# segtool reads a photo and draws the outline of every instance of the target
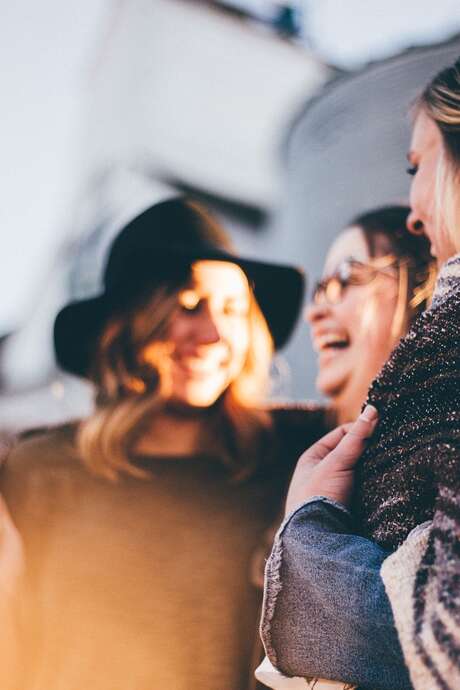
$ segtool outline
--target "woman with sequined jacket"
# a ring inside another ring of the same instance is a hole
[[[410,687],[409,678],[379,673],[378,657],[389,653],[384,632],[389,620],[385,601],[390,602],[412,686],[417,690],[448,690],[460,687],[460,404],[459,400],[460,366],[460,60],[433,78],[416,102],[408,172],[412,175],[411,212],[407,224],[409,232],[427,235],[440,269],[431,306],[414,324],[369,389],[368,405],[352,429],[338,429],[306,452],[299,461],[288,494],[286,519],[277,535],[267,569],[262,633],[269,657],[288,676],[285,687],[310,687],[304,677],[319,675],[362,687],[388,689]],[[364,682],[357,671],[363,667],[373,671]],[[295,606],[306,614],[294,615]]]

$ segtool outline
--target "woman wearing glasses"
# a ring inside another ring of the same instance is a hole
[[[359,413],[371,382],[379,371],[396,344],[415,318],[426,306],[433,287],[434,265],[426,238],[409,235],[405,227],[410,208],[403,206],[388,206],[357,216],[332,244],[327,256],[322,280],[316,284],[311,303],[307,311],[314,347],[318,355],[318,372],[316,383],[318,390],[329,399],[339,424],[354,420]]]
[[[407,206],[387,206],[359,215],[339,235],[328,252],[322,278],[314,287],[311,302],[307,311],[314,347],[318,354],[317,389],[328,398],[332,415],[340,425],[355,419],[362,407],[370,384],[398,342],[418,315],[426,308],[433,288],[435,269],[426,238],[408,234],[405,226],[410,210]],[[307,644],[303,649],[296,644],[295,628],[304,626],[308,609],[314,606],[315,586],[319,594],[324,574],[319,567],[333,552],[334,544],[322,533],[313,550],[302,559],[303,575],[313,587],[309,590],[304,587],[303,577],[299,588],[284,572],[281,582],[282,588],[275,618],[270,603],[272,593],[278,589],[278,574],[275,568],[272,577],[268,571],[266,606],[262,630],[266,647],[272,660],[276,659],[275,647],[284,650],[278,663],[294,676],[298,668],[312,668],[310,659],[321,659],[324,650]],[[407,678],[388,602],[382,601],[382,643],[379,653],[392,669],[386,684],[371,686],[391,690],[406,687]],[[272,688],[287,688],[297,681],[281,677],[266,661],[258,673],[258,678]],[[381,663],[367,656],[359,672],[363,682],[373,678]],[[316,505],[318,523],[328,519],[327,511]],[[291,638],[287,641],[278,637],[288,628]],[[340,580],[340,564],[331,564]],[[299,688],[311,687],[301,678]],[[397,677],[404,677],[403,685],[397,685]],[[341,597],[341,589],[332,594]],[[321,684],[316,684],[316,690],[321,690]],[[328,654],[328,662],[334,658]]]
[[[319,675],[377,689],[410,687],[410,680],[417,690],[453,690],[460,687],[460,412],[459,399],[460,361],[460,221],[459,211],[460,137],[460,59],[433,78],[414,104],[412,138],[408,158],[414,179],[411,188],[411,213],[406,224],[410,232],[427,236],[439,268],[432,304],[404,337],[370,388],[367,407],[351,430],[339,428],[304,453],[294,473],[287,500],[287,520],[279,532],[267,568],[267,587],[262,627],[265,643],[273,662],[291,676]],[[390,600],[410,677],[394,673],[399,661],[391,640],[387,595]],[[293,615],[293,602],[304,617]],[[353,471],[358,460],[356,480]]]

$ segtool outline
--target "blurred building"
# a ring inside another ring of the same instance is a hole
[[[389,31],[376,56],[397,55],[350,73],[336,69],[352,65],[349,37],[358,29],[365,45],[375,47],[351,10],[360,0],[348,2],[349,24],[340,21],[340,0],[319,0],[323,13],[315,0],[285,3],[252,1],[202,2],[187,0],[121,0],[110,4],[106,27],[82,90],[85,106],[75,163],[74,196],[67,217],[66,238],[47,265],[46,288],[36,298],[25,326],[0,341],[0,430],[56,422],[86,413],[92,404],[90,387],[58,371],[53,358],[51,328],[55,313],[68,300],[96,293],[100,287],[101,269],[108,243],[122,223],[142,208],[177,190],[189,192],[209,205],[228,226],[240,250],[255,257],[304,264],[312,282],[320,274],[327,245],[351,216],[374,205],[406,199],[409,184],[404,172],[409,129],[405,115],[412,96],[433,73],[460,54],[460,40],[446,41],[445,30],[431,32],[427,44],[436,36],[444,40],[438,46],[400,52],[416,36]],[[276,396],[297,399],[314,396],[315,361],[304,326],[276,363]],[[279,31],[283,8],[295,12],[301,8],[301,31]],[[327,43],[328,23],[343,35],[343,50],[334,52],[334,41]],[[366,64],[366,55],[376,55],[362,48],[358,63]],[[333,66],[325,66],[320,56],[327,56]],[[304,47],[319,45],[316,55]]]
[[[106,27],[84,88],[85,108],[75,165],[75,196],[68,217],[66,239],[47,268],[47,289],[36,297],[36,305],[23,328],[3,340],[0,351],[0,427],[20,427],[65,419],[82,413],[90,407],[90,388],[56,370],[52,350],[51,327],[56,310],[70,299],[97,293],[100,287],[101,268],[109,240],[123,222],[142,208],[175,190],[186,191],[207,203],[226,223],[241,250],[258,255],[267,221],[280,202],[282,171],[280,151],[286,127],[307,96],[317,91],[329,75],[329,70],[300,47],[290,43],[273,31],[260,30],[243,17],[222,10],[216,4],[181,0],[124,0],[112,4]]]
[[[285,201],[276,222],[277,232],[282,235],[290,256],[303,263],[312,281],[319,279],[327,249],[337,232],[357,214],[380,205],[408,201],[409,183],[406,154],[410,139],[409,107],[418,92],[437,71],[460,56],[460,37],[438,46],[410,50],[399,56],[375,63],[354,74],[343,74],[331,82],[316,99],[308,102],[295,120],[285,140],[284,153],[287,172]],[[301,396],[306,389],[309,395],[314,395],[315,357],[307,339],[298,331],[286,354],[295,364],[296,374],[294,395]]]

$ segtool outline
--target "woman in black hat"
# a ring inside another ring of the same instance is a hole
[[[237,258],[218,225],[198,205],[180,198],[152,206],[128,224],[113,242],[106,268],[102,295],[64,307],[55,322],[55,348],[59,363],[65,370],[92,380],[96,391],[96,411],[83,422],[25,438],[11,453],[2,471],[1,488],[24,543],[25,567],[19,593],[20,605],[5,613],[1,625],[8,643],[2,643],[0,671],[1,688],[121,690],[241,690],[249,683],[260,593],[250,583],[251,559],[264,531],[279,511],[287,477],[300,451],[325,430],[322,413],[309,410],[266,410],[261,406],[272,349],[284,345],[295,323],[303,295],[303,277],[296,269]]]

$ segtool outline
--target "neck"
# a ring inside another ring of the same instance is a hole
[[[363,403],[366,400],[369,386],[369,382],[367,378],[365,380],[358,379],[349,384],[344,391],[331,399],[331,407],[335,412],[338,425],[354,421],[359,415],[361,411]]]
[[[442,304],[452,295],[460,292],[460,252],[450,258],[441,266],[436,283],[430,310],[435,309]]]
[[[336,423],[339,425],[346,423],[352,422],[357,418],[360,413],[361,409],[361,403],[354,405],[344,404],[344,401],[334,401],[331,408],[335,411],[336,417]]]
[[[201,450],[204,425],[206,424],[207,411],[194,408],[182,408],[169,406],[156,413],[136,445],[136,452],[143,454],[173,456],[194,454]]]

